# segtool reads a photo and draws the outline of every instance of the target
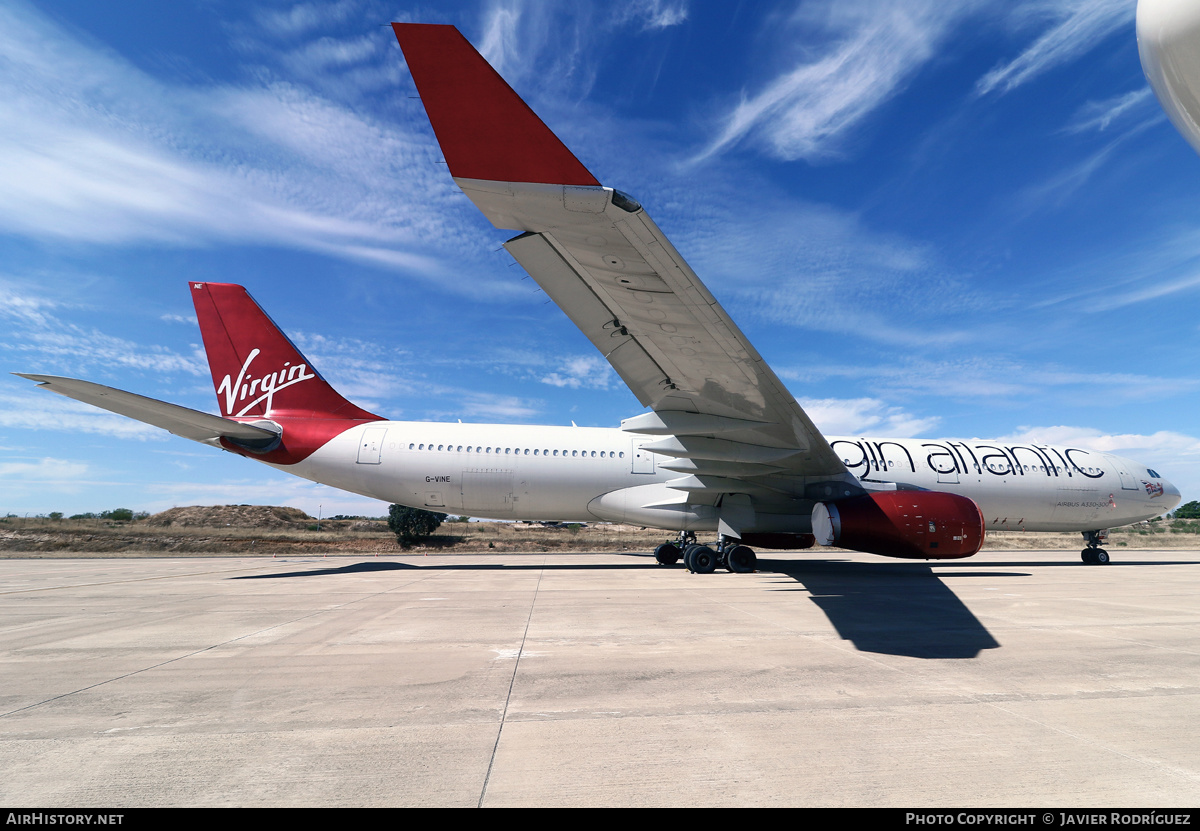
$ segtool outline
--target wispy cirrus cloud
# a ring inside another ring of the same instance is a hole
[[[681,0],[670,2],[666,0],[633,0],[622,6],[617,6],[614,10],[614,18],[621,23],[629,21],[639,22],[644,30],[664,29],[682,24],[687,20],[689,12],[689,4]]]
[[[743,94],[740,102],[722,118],[718,135],[694,160],[701,160],[725,151],[741,141],[751,141],[779,159],[815,161],[839,155],[846,135],[882,104],[894,96],[933,55],[939,44],[977,4],[970,2],[951,4],[920,2],[900,4],[860,0],[856,1],[805,5],[788,22],[795,44],[820,44],[816,47],[796,46],[796,56],[755,94]]]
[[[1124,121],[1138,114],[1153,114],[1156,120],[1163,116],[1155,104],[1152,90],[1147,86],[1139,89],[1098,101],[1089,101],[1076,112],[1071,121],[1063,130],[1069,133],[1080,133],[1094,130],[1101,132],[1105,131],[1116,122]]]
[[[90,367],[96,367],[146,370],[160,374],[179,373],[195,376],[206,374],[203,364],[195,355],[185,355],[163,346],[142,344],[110,335],[93,327],[81,326],[63,319],[55,310],[60,307],[58,303],[0,281],[0,321],[5,321],[5,337],[0,343],[0,352],[24,362],[36,361],[37,366],[25,367],[25,371],[56,372],[79,372]]]
[[[112,53],[78,40],[29,7],[11,4],[0,9],[0,81],[8,91],[0,106],[0,214],[0,230],[37,239],[110,246],[146,243],[191,246],[223,242],[273,245],[321,253],[435,281],[444,276],[446,252],[479,258],[487,248],[474,230],[474,216],[437,163],[440,154],[426,137],[424,115],[417,103],[397,121],[331,100],[304,82],[306,66],[312,77],[329,76],[331,67],[372,66],[398,81],[402,65],[399,51],[387,46],[387,30],[337,40],[328,36],[293,44],[290,52],[270,55],[288,71],[287,83],[268,70],[248,72],[245,84],[176,84],[149,75]],[[471,291],[505,291],[501,284],[481,276]],[[298,13],[291,31],[302,32],[309,12]]]
[[[980,78],[976,85],[976,94],[982,96],[994,92],[1004,94],[1030,81],[1047,71],[1077,58],[1120,30],[1131,27],[1137,6],[1128,0],[1034,0],[1017,5],[1010,13],[1015,25],[1038,27],[1050,24],[1037,39],[1016,57],[997,66]]]

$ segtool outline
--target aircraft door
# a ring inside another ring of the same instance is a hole
[[[653,440],[634,440],[631,445],[632,465],[632,473],[639,474],[643,473],[650,474],[654,473],[655,468],[654,455],[648,451],[643,449],[643,445],[649,443]]]
[[[367,427],[363,432],[359,444],[357,464],[381,464],[381,455],[387,428],[373,427]]]
[[[1109,455],[1105,456],[1110,465],[1117,472],[1122,490],[1139,490],[1139,484],[1137,479],[1127,468],[1122,459]]]

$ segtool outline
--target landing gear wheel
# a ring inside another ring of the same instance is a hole
[[[1093,554],[1093,564],[1105,565],[1109,564],[1110,560],[1108,552],[1103,549],[1096,549]]]
[[[729,549],[726,555],[726,565],[729,571],[735,573],[751,573],[755,571],[757,558],[754,551],[745,545],[738,545]]]
[[[1093,549],[1084,549],[1081,553],[1081,559],[1086,564],[1096,564],[1095,553]]]
[[[711,573],[715,570],[718,558],[716,552],[707,546],[703,545],[696,545],[691,550],[691,569],[694,573],[701,574],[706,574]]]
[[[693,561],[693,555],[696,549],[702,547],[702,546],[693,543],[686,546],[683,555],[683,563],[688,571],[695,573],[695,569]]]
[[[656,560],[659,564],[668,566],[673,565],[679,560],[681,552],[677,546],[671,543],[665,543],[656,547],[654,554]]]

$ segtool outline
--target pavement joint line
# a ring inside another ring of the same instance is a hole
[[[347,607],[438,576],[439,572],[424,575],[414,575],[417,579],[354,599],[335,606],[319,610],[214,644],[135,670],[74,690],[59,694],[0,714],[0,719],[121,680],[158,668],[267,632],[316,616],[340,610]],[[165,578],[144,578],[148,579],[167,579]]]
[[[542,578],[545,572],[539,571],[538,580],[533,595],[520,647],[516,659],[499,725],[495,742],[492,750],[477,806],[481,808],[484,801],[506,720],[512,693],[531,622],[539,591]],[[542,565],[547,564],[544,556]]]

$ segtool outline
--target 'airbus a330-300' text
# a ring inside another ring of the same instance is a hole
[[[1085,563],[1109,561],[1100,544],[1108,528],[1148,519],[1175,507],[1179,492],[1155,471],[1128,459],[1080,448],[1001,442],[824,436],[639,203],[619,190],[602,186],[460,34],[450,25],[392,24],[455,183],[496,227],[521,232],[504,246],[593,343],[648,411],[623,421],[619,429],[387,421],[352,404],[335,391],[239,285],[190,283],[222,416],[212,415],[75,379],[25,374],[48,389],[332,486],[392,503],[498,519],[632,522],[677,533],[654,552],[662,564],[684,563],[694,571],[752,571],[757,560],[752,546],[795,549],[820,543],[893,557],[939,559],[968,557],[980,550],[986,529],[1081,531],[1086,539]],[[699,534],[714,535],[714,544],[698,543]]]

